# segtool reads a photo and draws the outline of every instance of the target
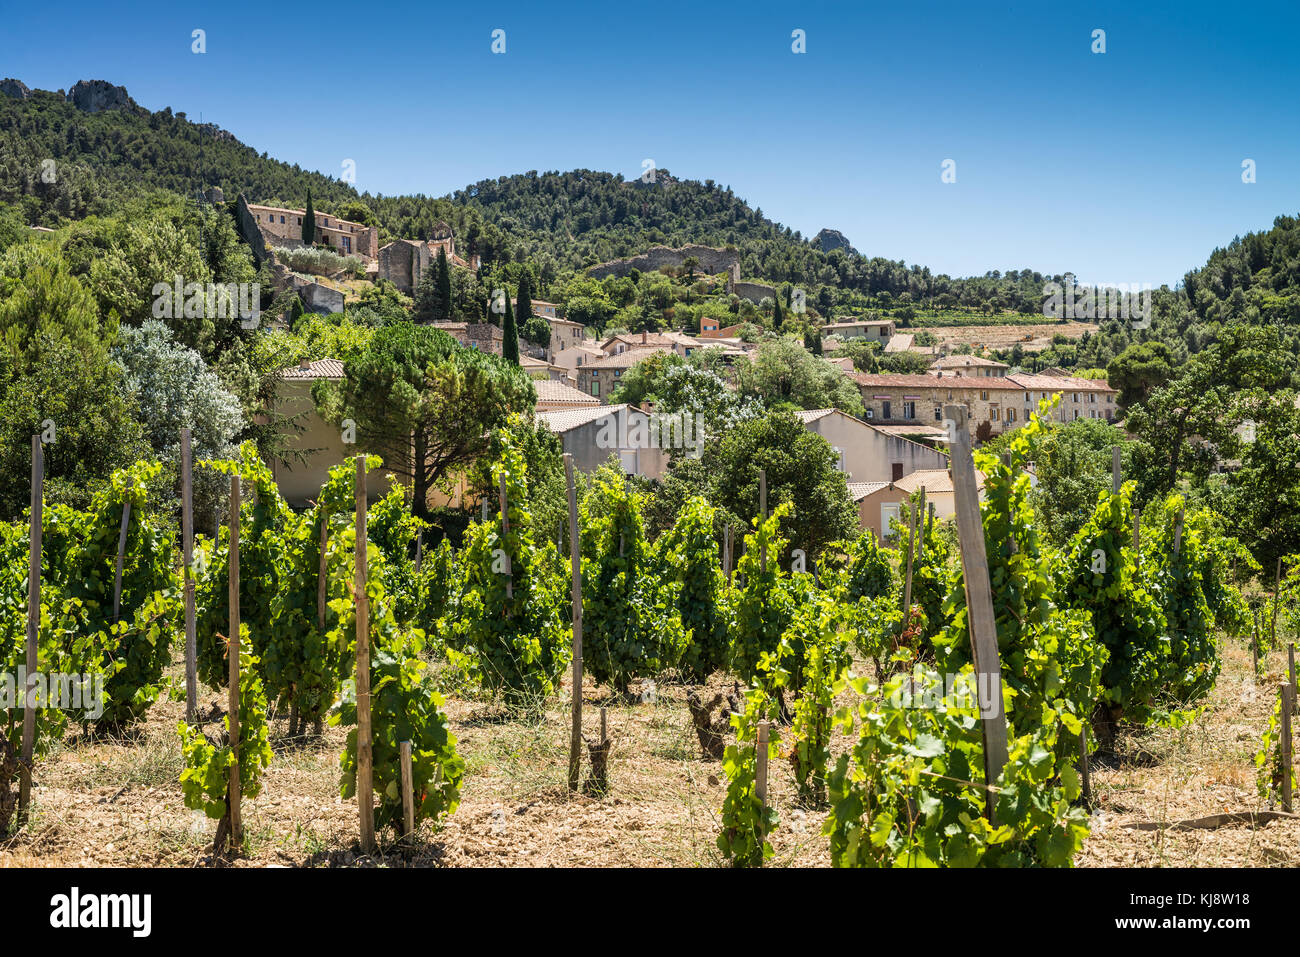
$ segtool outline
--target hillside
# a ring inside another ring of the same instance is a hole
[[[276,160],[239,141],[216,125],[195,123],[169,107],[153,113],[136,105],[123,88],[97,82],[105,108],[89,113],[58,92],[28,90],[15,80],[0,85],[0,203],[18,205],[27,224],[49,226],[110,211],[145,188],[191,196],[202,187],[217,184],[230,196],[242,191],[254,202],[303,204],[309,188],[319,210],[359,215],[358,202],[369,208],[384,238],[426,237],[440,220],[450,223],[468,251],[480,254],[485,264],[524,258],[551,263],[561,272],[636,253],[656,244],[679,246],[689,242],[737,247],[744,277],[802,286],[815,296],[825,287],[822,304],[866,305],[865,297],[884,296],[883,306],[932,299],[938,306],[1037,312],[1044,275],[1027,270],[957,280],[883,257],[868,258],[824,240],[833,229],[808,239],[774,221],[720,183],[679,179],[661,168],[651,184],[600,171],[530,172],[482,180],[443,198],[362,194],[344,182]],[[54,182],[42,181],[43,161],[55,161]]]

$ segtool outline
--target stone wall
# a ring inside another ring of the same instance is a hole
[[[775,298],[777,294],[775,287],[759,283],[738,281],[732,283],[732,292],[739,297],[758,304],[764,298]]]
[[[664,246],[655,246],[639,255],[590,267],[587,273],[595,279],[609,276],[624,277],[634,269],[644,273],[655,271],[665,266],[680,267],[689,256],[699,260],[699,273],[709,275],[726,272],[733,283],[739,280],[739,253],[735,251],[692,244],[676,249]]]

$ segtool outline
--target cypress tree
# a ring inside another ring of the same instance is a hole
[[[440,247],[437,261],[435,307],[437,314],[437,321],[452,321],[452,300],[450,268],[444,247]]]
[[[519,346],[515,318],[507,288],[505,312],[503,322],[503,357],[516,365],[520,364]]]
[[[303,220],[303,225],[302,238],[304,243],[311,245],[315,243],[315,233],[316,229],[314,209],[310,192],[308,188],[305,214]]]
[[[525,323],[532,316],[531,295],[531,277],[526,268],[522,274],[518,291],[517,302],[518,306],[517,313],[518,322]]]
[[[773,331],[779,333],[784,320],[781,299],[779,292],[773,298]]]

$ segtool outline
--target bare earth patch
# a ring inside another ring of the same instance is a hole
[[[467,767],[460,807],[438,832],[424,826],[413,850],[385,843],[377,861],[357,859],[357,805],[338,796],[339,760],[345,733],[329,726],[320,740],[287,741],[283,718],[273,723],[274,756],[259,797],[244,804],[247,855],[234,866],[716,866],[723,863],[715,844],[725,787],[719,762],[701,759],[685,702],[688,687],[659,682],[651,700],[636,703],[603,701],[598,687],[584,687],[584,729],[589,738],[598,736],[600,703],[606,703],[608,728],[616,740],[610,763],[610,791],[600,798],[567,791],[567,691],[535,717],[504,714],[493,702],[451,698],[447,710]],[[1277,688],[1274,680],[1253,682],[1249,652],[1235,645],[1226,650],[1223,674],[1204,711],[1190,727],[1122,738],[1117,752],[1094,760],[1093,785],[1098,804],[1091,835],[1076,863],[1082,866],[1292,866],[1300,862],[1300,821],[1188,831],[1130,829],[1127,823],[1176,821],[1220,812],[1263,809],[1255,789],[1253,757]],[[38,770],[31,825],[0,845],[0,866],[208,866],[215,822],[183,807],[178,777],[182,762],[175,727],[184,706],[162,700],[141,727],[124,739],[72,738]],[[825,811],[798,807],[787,762],[773,763],[770,794],[780,812],[781,826],[773,838],[777,866],[829,866],[829,848],[820,833]],[[203,711],[219,697],[210,690],[199,699]],[[710,692],[728,687],[726,676],[715,675]],[[1268,659],[1275,674],[1284,666],[1283,655]]]

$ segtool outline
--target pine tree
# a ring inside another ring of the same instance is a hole
[[[303,242],[309,245],[314,244],[316,231],[315,216],[310,190],[308,188],[306,207],[303,222],[302,238]]]
[[[520,358],[517,331],[514,313],[511,307],[510,297],[507,288],[505,311],[503,322],[503,357],[516,365],[520,365]]]
[[[450,268],[444,247],[439,247],[435,279],[436,283],[435,304],[437,315],[436,321],[452,321],[452,297]]]

